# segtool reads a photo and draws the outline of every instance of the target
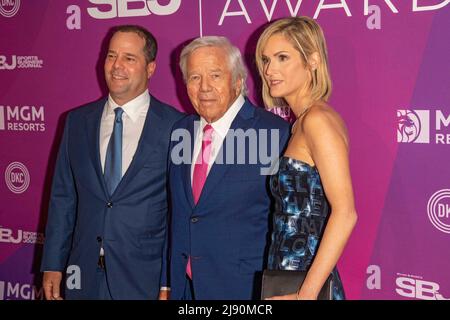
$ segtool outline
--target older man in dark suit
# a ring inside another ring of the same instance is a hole
[[[186,84],[189,97],[198,114],[181,119],[174,127],[169,178],[170,194],[172,210],[170,239],[171,246],[170,271],[171,299],[250,299],[258,297],[258,272],[262,271],[268,236],[270,201],[267,175],[272,164],[277,159],[289,137],[289,126],[287,122],[261,108],[253,106],[245,96],[246,90],[245,82],[247,73],[239,50],[224,37],[205,37],[196,39],[184,48],[181,54],[180,64]],[[185,136],[192,138],[180,142],[175,139]]]

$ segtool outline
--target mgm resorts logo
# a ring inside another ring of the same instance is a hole
[[[0,0],[0,14],[5,17],[9,18],[14,16],[19,11],[20,5],[20,0]]]
[[[397,143],[417,143],[428,144],[432,143],[439,144],[450,144],[450,133],[447,132],[450,124],[450,115],[445,116],[442,110],[436,110],[434,114],[434,126],[432,126],[432,119],[430,119],[431,112],[428,110],[397,110]]]
[[[44,119],[45,121],[44,109],[43,105],[39,107],[31,106],[15,106],[13,107],[0,105],[0,130],[15,131],[45,132],[45,126]]]
[[[34,285],[8,282],[4,281],[0,281],[0,300],[43,300],[44,296],[44,292],[42,287],[39,288]]]

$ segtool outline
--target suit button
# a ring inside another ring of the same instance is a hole
[[[113,203],[112,202],[108,202],[107,205],[108,208],[112,208],[113,207]]]
[[[193,217],[192,219],[191,217],[191,222],[194,223],[198,222],[198,218],[197,217]]]
[[[98,242],[101,242],[102,240],[103,239],[99,236],[96,237],[98,238],[96,238]]]

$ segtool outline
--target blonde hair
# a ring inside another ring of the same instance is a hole
[[[270,37],[276,34],[281,34],[299,51],[301,59],[309,72],[309,80],[307,84],[313,102],[320,100],[327,101],[331,93],[332,87],[328,63],[328,58],[326,44],[322,29],[312,18],[304,17],[298,17],[284,18],[271,23],[264,31],[259,38],[256,49],[256,64],[263,83],[262,94],[263,100],[266,107],[283,106],[287,106],[287,102],[282,98],[271,97],[268,85],[264,76],[264,65],[262,59],[262,51]],[[316,69],[312,70],[308,62],[308,58],[315,52],[319,53],[320,61]]]

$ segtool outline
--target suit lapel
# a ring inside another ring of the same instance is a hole
[[[226,156],[227,152],[226,147],[226,142],[227,136],[223,142],[222,146],[217,158],[219,158],[222,154],[223,163],[221,164],[214,163],[211,168],[202,191],[198,204],[207,199],[211,193],[224,177],[226,173],[231,167],[234,164],[226,164]],[[253,127],[254,117],[254,107],[246,99],[246,101],[236,116],[229,128],[235,130],[240,129],[246,130]],[[236,155],[237,149],[234,142],[234,159],[236,159]]]
[[[156,150],[161,136],[160,134],[162,130],[161,123],[164,121],[162,111],[162,107],[158,101],[152,96],[150,104],[146,117],[144,125],[135,154],[131,163],[113,194],[114,195],[120,194],[121,190],[128,184],[144,165],[149,155]]]
[[[195,206],[193,197],[192,188],[191,173],[191,169],[195,162],[195,160],[193,160],[194,163],[182,163],[182,173],[185,193],[189,203],[191,207]],[[194,115],[192,121],[189,121],[188,128],[189,134],[191,138],[190,152],[190,156],[192,160],[194,150],[194,146],[195,138],[197,134],[198,127],[199,126],[195,127],[195,123],[199,121],[199,117]]]
[[[108,194],[106,186],[103,175],[100,158],[99,144],[100,126],[101,119],[102,113],[107,99],[101,99],[96,105],[91,112],[86,115],[86,129],[88,140],[89,153],[95,170],[99,185],[100,185],[104,195],[108,198]]]

